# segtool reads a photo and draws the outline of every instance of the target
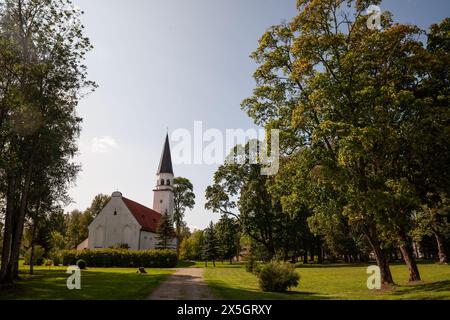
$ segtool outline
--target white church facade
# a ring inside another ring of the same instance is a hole
[[[158,241],[156,237],[157,228],[162,215],[166,213],[173,219],[174,200],[172,187],[174,176],[171,158],[169,139],[167,134],[157,174],[157,180],[156,187],[153,191],[153,208],[149,208],[125,197],[118,191],[113,193],[111,199],[99,213],[94,220],[89,226],[89,237],[77,247],[78,250],[89,249],[96,249],[116,247],[125,244],[132,250],[144,250],[155,249]],[[176,240],[175,237],[172,243],[172,247],[176,248]]]

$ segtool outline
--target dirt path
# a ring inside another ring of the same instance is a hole
[[[212,290],[206,286],[203,275],[204,269],[200,268],[183,268],[177,269],[176,273],[170,276],[155,289],[147,298],[147,300],[215,300],[219,299],[210,291]]]

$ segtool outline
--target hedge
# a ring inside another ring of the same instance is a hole
[[[177,266],[177,259],[176,252],[172,250],[157,250],[135,251],[120,249],[100,249],[96,250],[85,250],[81,251],[73,250],[66,250],[61,252],[62,262],[65,266],[76,264],[78,260],[84,260],[88,267],[134,267],[157,268],[171,268]]]

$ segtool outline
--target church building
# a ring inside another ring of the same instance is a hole
[[[165,141],[157,174],[157,181],[155,189],[153,191],[153,208],[149,208],[125,197],[118,191],[113,193],[111,199],[100,212],[89,226],[89,237],[83,243],[78,246],[77,250],[90,249],[110,248],[126,244],[132,250],[144,250],[155,249],[157,245],[156,233],[158,225],[162,215],[166,213],[170,216],[173,222],[174,199],[172,186],[174,177],[169,140],[168,134]],[[172,244],[173,248],[177,247],[175,238]]]

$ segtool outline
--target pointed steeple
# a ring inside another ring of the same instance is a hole
[[[173,169],[172,164],[170,147],[169,140],[169,135],[167,134],[160,162],[157,174],[166,173],[173,174]]]

